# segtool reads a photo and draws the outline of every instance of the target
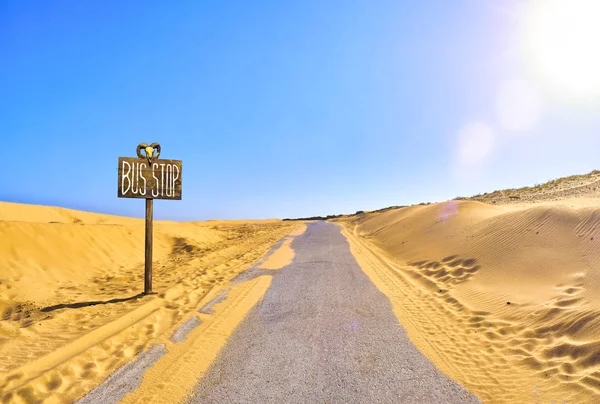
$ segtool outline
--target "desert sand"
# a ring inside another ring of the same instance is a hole
[[[72,402],[101,382],[112,372],[161,339],[168,340],[173,330],[193,313],[207,301],[240,272],[254,263],[287,234],[302,227],[301,223],[275,220],[255,221],[214,221],[187,223],[154,221],[154,296],[139,296],[143,289],[144,220],[49,207],[0,202],[0,398],[5,402],[28,402],[47,399],[51,402]],[[247,290],[243,298],[252,300],[241,305],[247,311],[270,283],[263,277],[241,285],[231,292],[235,297],[238,290]],[[218,332],[223,341],[244,314],[233,310],[232,321],[221,315],[226,328]],[[211,325],[210,316],[206,315],[202,329]]]
[[[525,201],[515,198],[492,203],[464,200],[400,208],[352,216],[341,221],[355,257],[368,276],[391,300],[397,317],[417,347],[444,372],[486,402],[495,403],[551,402],[584,403],[600,403],[600,200],[594,195],[573,195],[565,199],[564,195],[538,198],[530,195]]]
[[[206,371],[235,328],[269,288],[272,272],[292,262],[295,256],[290,241],[306,229],[302,222],[272,220],[260,221],[155,222],[154,245],[154,288],[158,295],[143,296],[143,220],[40,206],[0,202],[0,400],[11,402],[71,402],[85,395],[141,353],[160,353],[142,378],[137,374],[139,388],[123,397],[126,402],[186,398],[202,373]],[[600,403],[600,173],[595,172],[535,187],[495,192],[466,199],[363,213],[338,219],[355,258],[373,283],[390,299],[396,316],[414,344],[442,371],[487,403],[551,402]],[[246,268],[254,268],[248,277],[234,278]]]

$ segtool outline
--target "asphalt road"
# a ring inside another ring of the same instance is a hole
[[[249,314],[236,330],[213,365],[200,381],[191,402],[212,403],[475,403],[479,401],[461,386],[438,371],[432,364],[409,340],[393,313],[391,303],[370,281],[357,264],[339,227],[331,223],[317,222],[309,225],[305,233],[291,242],[296,254],[293,263],[274,273],[272,284],[263,299]]]

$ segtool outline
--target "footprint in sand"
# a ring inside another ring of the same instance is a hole
[[[466,281],[482,268],[477,263],[477,258],[460,259],[457,254],[443,258],[439,261],[431,260],[425,260],[408,263],[417,273],[427,278],[437,284],[439,290],[443,290]]]

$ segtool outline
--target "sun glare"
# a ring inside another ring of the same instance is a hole
[[[522,38],[526,59],[536,76],[556,90],[576,96],[595,96],[600,95],[600,8],[600,0],[533,0],[525,8]]]
[[[494,134],[491,128],[487,125],[481,122],[470,122],[459,131],[458,138],[459,159],[463,165],[471,167],[477,166],[483,163],[493,148],[494,140]]]

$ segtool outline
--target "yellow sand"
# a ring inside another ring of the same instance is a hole
[[[268,269],[278,269],[283,267],[287,265],[293,261],[294,255],[294,251],[290,246],[292,239],[287,238],[282,244],[273,254],[269,256],[265,262],[259,265],[259,268]]]
[[[253,306],[262,299],[269,287],[272,279],[270,276],[263,276],[232,287],[226,293],[227,299],[213,307],[215,314],[194,314],[202,321],[202,325],[191,333],[183,344],[174,344],[164,336],[159,342],[166,345],[168,353],[144,374],[142,385],[124,398],[123,403],[145,403],[184,402],[194,391],[199,379],[209,367],[236,328]],[[296,228],[289,232],[281,246],[274,251],[259,267],[270,269],[279,269],[291,263],[295,254],[290,245],[293,238],[302,234],[306,229],[306,225],[298,224]],[[217,290],[207,295],[199,305],[201,307],[215,297]]]
[[[502,403],[547,402],[600,403],[600,209],[593,198],[531,205],[492,206],[477,202],[452,202],[404,208],[369,214],[342,222],[353,253],[364,271],[391,301],[396,315],[414,343],[442,371],[461,383],[485,402]]]
[[[292,231],[284,241],[279,248],[278,248],[264,261],[257,267],[264,269],[280,269],[291,263],[294,259],[295,253],[291,245],[293,238],[303,233],[306,229],[306,225],[302,224]]]
[[[142,219],[125,218],[57,208],[0,202],[0,400],[28,402],[50,398],[55,402],[71,402],[105,379],[110,373],[177,327],[208,296],[265,254],[275,242],[299,226],[297,222],[284,222],[277,220],[236,222],[218,221],[187,223],[156,221],[154,232],[154,289],[158,295],[137,297],[143,289],[144,223]]]
[[[302,224],[298,224],[296,228],[289,233],[288,236],[295,237],[296,237],[303,234],[305,231],[307,227],[305,223],[300,223]]]
[[[198,315],[203,322],[201,326],[191,332],[182,344],[174,344],[166,338],[160,342],[165,344],[169,353],[163,357],[151,368],[145,373],[141,386],[123,399],[122,403],[153,403],[182,402],[193,393],[199,379],[206,371],[237,326],[251,309],[263,296],[269,287],[272,279],[270,276],[262,276],[233,287],[229,292],[226,300],[214,306],[215,313],[210,315]]]

